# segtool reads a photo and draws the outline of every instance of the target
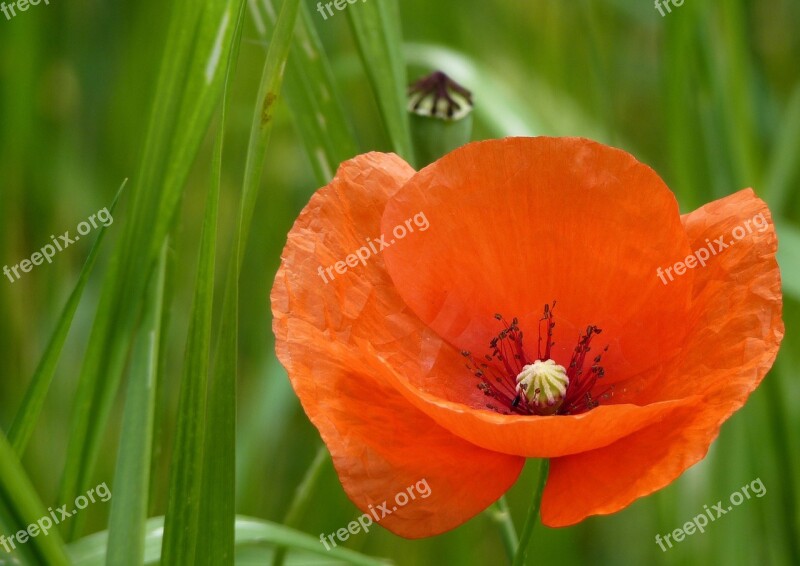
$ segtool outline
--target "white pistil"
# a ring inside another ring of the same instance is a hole
[[[531,364],[525,366],[516,378],[517,386],[516,391],[524,394],[529,404],[537,414],[551,414],[555,413],[563,400],[569,383],[569,379],[565,368],[559,365],[553,359],[549,359],[544,361],[538,360]]]

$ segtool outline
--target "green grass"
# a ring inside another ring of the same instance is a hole
[[[776,366],[742,411],[725,424],[708,457],[667,488],[610,517],[594,517],[568,529],[534,528],[529,564],[800,564],[800,355],[800,79],[798,75],[800,6],[792,0],[689,2],[662,18],[651,4],[613,0],[535,3],[512,0],[448,3],[413,0],[365,0],[324,21],[313,2],[294,0],[139,1],[87,7],[78,3],[41,4],[0,25],[0,265],[14,265],[51,239],[115,200],[121,179],[129,179],[113,210],[115,222],[14,282],[0,281],[0,350],[6,363],[0,383],[0,535],[10,535],[105,481],[114,495],[108,503],[96,503],[12,553],[23,564],[168,564],[379,564],[488,564],[507,554],[513,535],[507,515],[521,532],[539,473],[532,461],[501,506],[440,537],[408,542],[378,527],[328,553],[317,540],[360,514],[344,494],[329,460],[274,357],[268,296],[288,230],[314,190],[331,179],[340,162],[362,151],[392,151],[414,161],[404,95],[407,83],[438,67],[475,92],[474,139],[515,135],[582,135],[621,147],[655,168],[677,195],[683,212],[751,185],[771,206],[779,236],[787,335]],[[663,554],[653,540],[758,476],[768,493]]]

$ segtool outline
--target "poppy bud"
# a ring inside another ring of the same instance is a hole
[[[445,154],[469,142],[472,134],[472,93],[454,81],[443,72],[437,71],[422,78],[409,87],[408,104],[412,137],[420,167],[424,166],[436,160]]]

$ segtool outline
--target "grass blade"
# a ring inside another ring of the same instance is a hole
[[[237,271],[241,269],[245,249],[243,244],[249,234],[258,193],[258,189],[263,168],[266,150],[272,130],[272,114],[274,105],[280,92],[283,80],[283,71],[288,57],[299,6],[299,0],[284,0],[276,24],[263,69],[253,118],[245,168],[239,230],[239,254],[237,262]]]
[[[226,67],[218,63],[226,60],[231,47],[234,14],[225,0],[214,0],[201,4],[185,0],[178,0],[174,5],[167,43],[158,82],[136,191],[133,195],[132,218],[117,251],[123,263],[109,275],[104,288],[80,378],[70,430],[70,443],[61,489],[62,500],[69,500],[86,487],[98,456],[105,427],[120,381],[147,282],[177,211],[183,187],[221,93]],[[70,525],[69,538],[74,538],[80,527],[78,520]]]
[[[147,307],[133,354],[131,374],[127,392],[122,428],[121,441],[114,482],[115,490],[109,523],[109,539],[106,564],[114,566],[136,566],[143,562],[144,544],[150,481],[151,457],[154,425],[155,395],[161,336],[166,270],[167,245],[165,244],[146,299]]]
[[[236,271],[230,268],[216,353],[216,362],[210,380],[208,399],[207,427],[205,432],[204,461],[201,507],[199,515],[202,519],[199,530],[197,555],[202,557],[205,564],[229,564],[233,559],[235,536],[234,529],[236,492],[236,381],[238,370],[238,299]],[[231,266],[235,265],[233,259],[237,256],[231,255]]]
[[[248,237],[266,150],[272,128],[272,106],[280,92],[283,72],[289,52],[299,4],[298,0],[285,0],[276,23],[272,41],[268,50],[257,99],[257,110],[254,116],[245,168],[244,186],[233,253],[229,266],[215,366],[209,389],[208,427],[205,438],[205,467],[202,485],[204,494],[201,515],[206,518],[200,530],[198,556],[209,557],[209,563],[225,563],[231,560],[234,536],[233,529],[235,494],[235,444],[236,386],[238,343],[238,282],[245,243]],[[215,160],[220,166],[222,149],[220,139]]]
[[[238,341],[238,297],[237,274],[234,268],[238,254],[238,239],[234,239],[234,253],[229,255],[231,268],[228,277],[216,353],[216,364],[210,378],[207,394],[207,418],[205,422],[200,509],[196,555],[206,564],[228,564],[234,560],[235,545],[236,457],[236,392]],[[219,194],[222,174],[222,163],[228,92],[241,41],[245,5],[240,1],[235,34],[234,48],[231,52],[221,107],[220,129],[214,151],[212,170],[213,191]]]
[[[164,561],[168,564],[195,564],[200,516],[200,507],[204,462],[204,452],[209,360],[213,306],[219,191],[219,181],[216,174],[208,195],[201,239],[200,255],[183,372],[181,384],[176,438],[170,476],[169,500],[164,529]],[[218,166],[215,158],[214,169]]]
[[[366,556],[351,550],[337,547],[327,551],[317,538],[293,530],[278,524],[248,517],[237,516],[235,526],[237,552],[247,549],[268,549],[273,545],[284,545],[305,553],[307,557],[323,557],[328,565],[350,564],[356,566],[386,566],[391,562]],[[108,534],[104,531],[83,538],[70,544],[67,550],[74,566],[104,566],[105,552]],[[156,517],[148,520],[144,565],[168,564],[161,560],[161,554],[164,517]],[[258,563],[268,563],[269,555],[266,551]]]
[[[65,342],[74,317],[94,266],[108,226],[102,225],[79,276],[77,284],[69,297],[57,323],[56,328],[36,369],[22,404],[10,429],[8,437],[16,453],[21,457],[24,453],[35,426],[38,421]],[[125,178],[110,207],[110,214],[114,213],[119,198],[127,182]]]
[[[49,519],[49,514],[36,492],[11,445],[4,434],[0,431],[0,508],[5,510],[3,522],[16,533],[34,524],[45,516]],[[62,540],[57,531],[51,530],[47,536],[40,536],[42,532],[25,542],[25,550],[30,552],[38,563],[55,566],[68,565],[69,563]],[[2,540],[6,545],[5,536]]]
[[[300,7],[295,33],[290,50],[283,89],[286,101],[319,183],[324,184],[330,181],[339,164],[360,152],[352,127],[345,114],[329,63],[307,7],[303,3]],[[266,38],[275,25],[275,0],[263,0],[266,9],[262,11],[270,26],[257,26],[262,37]],[[256,22],[262,22],[261,13],[255,0],[250,1],[251,10],[257,15]]]
[[[360,3],[346,11],[360,54],[364,66],[372,86],[386,127],[395,152],[413,165],[414,159],[407,110],[406,88],[408,83],[402,49],[399,8],[396,0],[383,0],[374,2]]]

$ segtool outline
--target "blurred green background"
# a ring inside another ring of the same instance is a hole
[[[553,530],[537,527],[529,564],[800,564],[800,338],[800,36],[800,4],[795,0],[688,2],[663,18],[651,3],[614,0],[564,2],[403,0],[392,26],[401,29],[408,81],[439,68],[476,93],[474,140],[511,135],[582,135],[626,150],[654,168],[677,194],[683,211],[749,186],[770,204],[779,232],[787,333],[776,366],[745,408],[727,422],[707,458],[666,489],[610,517],[593,517],[572,528]],[[82,405],[79,383],[94,320],[109,271],[120,261],[146,282],[153,265],[122,245],[151,225],[146,210],[160,210],[152,200],[133,221],[134,194],[162,195],[162,184],[142,185],[141,164],[153,150],[166,169],[175,156],[146,136],[152,106],[160,100],[159,69],[168,56],[169,19],[191,2],[52,2],[0,20],[0,264],[14,265],[111,202],[123,178],[130,178],[77,311],[44,404],[21,464],[44,507],[62,504],[64,465],[74,447],[74,412],[85,411],[98,442],[97,460],[84,477],[87,487],[107,482],[113,493],[128,375],[108,392],[111,403],[107,421]],[[240,279],[236,453],[236,513],[281,524],[321,443],[274,357],[268,296],[289,227],[329,171],[320,166],[306,125],[315,107],[297,95],[313,77],[302,58],[305,36],[298,35],[282,92],[272,110],[272,132]],[[204,212],[220,118],[216,101],[209,119],[198,121],[197,152],[181,158],[190,166],[174,216],[168,215],[168,265],[147,516],[164,516],[179,415],[180,383],[192,310]],[[0,278],[0,427],[8,432],[92,245],[96,231],[14,283]],[[323,21],[311,0],[301,0],[299,21],[316,29],[346,124],[327,150],[329,164],[368,150],[391,151],[397,147],[367,69],[370,63],[345,11]],[[253,113],[277,2],[247,1],[238,56],[227,97],[215,289],[224,292]],[[402,564],[499,564],[504,560],[501,536],[485,514],[440,537],[410,542],[379,528],[349,539],[347,548]],[[294,526],[315,538],[340,528],[360,514],[344,494],[329,461],[323,461],[320,478]],[[667,533],[758,477],[768,491],[665,553],[654,543],[654,535]],[[110,504],[90,505],[77,525],[61,533],[66,542],[108,528]],[[516,526],[521,526],[537,474],[534,462],[507,496]],[[237,551],[242,563],[263,563],[272,546],[256,542]],[[107,338],[125,351],[133,334],[111,314]],[[291,551],[288,563],[333,564],[333,558]],[[0,507],[0,534],[17,530],[10,504]],[[0,548],[0,564],[43,561],[32,550],[8,558]],[[175,99],[165,115],[174,120],[195,98]],[[186,40],[194,50],[211,35]],[[222,301],[216,300],[215,321],[222,317]],[[359,2],[346,10],[366,9]]]

